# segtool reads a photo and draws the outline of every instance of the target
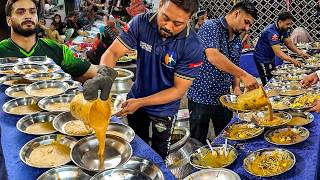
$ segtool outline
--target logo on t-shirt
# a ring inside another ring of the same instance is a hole
[[[195,68],[201,66],[203,64],[202,60],[200,60],[196,63],[193,63],[188,65],[189,68]]]
[[[176,60],[177,56],[175,52],[171,51],[170,51],[167,53],[166,54],[164,58],[164,62],[162,64],[169,68],[172,68],[173,69],[176,63]]]
[[[274,34],[272,37],[272,41],[278,41],[279,38],[277,34]]]

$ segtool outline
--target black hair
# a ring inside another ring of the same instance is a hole
[[[286,11],[282,12],[281,11],[278,15],[278,17],[277,22],[281,21],[279,20],[284,21],[289,19],[293,20],[293,16],[290,12]]]
[[[196,17],[199,18],[201,16],[205,15],[206,11],[207,10],[201,10],[196,13]]]
[[[240,1],[234,5],[230,12],[233,12],[237,10],[242,10],[249,14],[255,19],[258,17],[258,13],[256,12],[258,12],[254,4],[251,2],[247,0],[242,0],[244,1]]]
[[[60,14],[55,14],[52,19],[54,22],[55,20],[55,18],[58,17],[60,18],[60,22],[62,22],[62,18]]]
[[[18,1],[20,0],[8,0],[5,7],[5,12],[6,16],[11,16],[12,12],[12,8],[13,4],[17,2]],[[37,4],[36,0],[30,0],[36,5],[36,9],[37,8]]]
[[[185,12],[193,14],[198,10],[199,6],[199,0],[162,0],[163,4],[167,2],[168,1],[169,1],[175,4],[176,5],[180,8],[184,10]]]

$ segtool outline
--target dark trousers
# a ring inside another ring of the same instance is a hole
[[[271,71],[275,69],[275,64],[274,62],[268,63],[260,63],[255,60],[256,65],[261,81],[263,85],[266,85],[267,83],[273,76],[271,73]]]
[[[212,123],[214,127],[215,134],[217,135],[221,133],[221,132],[227,125],[230,121],[232,119],[233,115],[232,111],[229,110],[221,105],[207,105],[194,102],[189,99],[188,102],[188,106],[190,114],[190,119],[189,117],[190,125],[191,137],[196,139],[200,141],[201,143],[206,144],[206,141],[210,119],[212,120]]]
[[[165,160],[169,152],[170,147],[171,143],[170,144],[171,137],[176,119],[176,116],[168,117],[160,117],[152,116],[140,110],[139,110],[134,113],[135,114],[127,115],[129,125],[135,132],[135,133],[147,143],[148,143],[150,139],[149,132],[150,122],[152,125],[152,136],[151,140],[152,144],[152,148]]]

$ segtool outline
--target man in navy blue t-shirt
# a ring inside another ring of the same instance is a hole
[[[274,61],[275,55],[286,61],[293,63],[296,66],[301,66],[301,63],[297,60],[285,54],[281,49],[281,44],[283,43],[292,51],[298,54],[303,57],[308,57],[309,55],[302,51],[297,48],[294,44],[289,37],[288,32],[287,32],[291,27],[293,23],[293,15],[289,12],[281,12],[278,16],[277,22],[273,23],[264,29],[261,33],[255,48],[254,55],[254,59],[263,85],[265,85],[272,77],[271,71],[275,68],[275,63]]]
[[[190,121],[191,137],[198,139],[201,143],[206,143],[206,140],[210,118],[214,127],[215,134],[218,135],[230,121],[232,117],[232,112],[227,108],[222,106],[219,100],[221,96],[230,93],[230,87],[233,86],[234,91],[237,95],[241,94],[240,85],[241,80],[249,90],[258,87],[258,83],[254,77],[239,67],[239,63],[242,47],[241,40],[239,35],[243,32],[248,31],[250,26],[255,18],[257,17],[257,11],[253,3],[246,1],[241,1],[235,5],[232,9],[226,16],[211,20],[206,21],[204,25],[198,30],[198,35],[205,49],[205,57],[198,76],[193,82],[188,92],[188,103],[190,114]]]
[[[195,32],[189,28],[188,23],[192,15],[198,8],[199,4],[197,0],[163,0],[157,13],[151,13],[141,14],[133,18],[129,25],[128,32],[122,32],[102,57],[100,64],[111,67],[115,66],[118,59],[131,49],[136,49],[138,53],[136,79],[131,90],[128,94],[128,98],[120,115],[127,115],[129,124],[142,139],[147,142],[149,141],[149,130],[150,122],[152,122],[152,147],[164,158],[167,156],[170,144],[170,140],[181,98],[185,93],[191,84],[193,79],[197,76],[198,68],[202,63],[203,53],[203,49],[199,40]]]

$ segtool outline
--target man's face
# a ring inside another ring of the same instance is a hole
[[[233,30],[235,34],[241,34],[241,33],[249,31],[250,28],[253,22],[254,18],[248,13],[242,10],[239,10],[234,12],[235,19],[234,20],[235,23],[234,24]]]
[[[38,20],[36,7],[34,3],[30,0],[19,0],[13,4],[12,9],[11,16],[7,16],[7,22],[9,27],[11,27],[14,32],[23,36],[28,37],[36,33],[36,23]]]
[[[287,31],[291,28],[293,24],[293,20],[292,19],[288,19],[284,21],[280,20],[279,23],[279,29],[283,31]]]
[[[167,38],[176,35],[182,31],[186,27],[191,16],[191,14],[186,12],[170,1],[166,1],[160,8],[157,17],[158,30],[161,36]]]

